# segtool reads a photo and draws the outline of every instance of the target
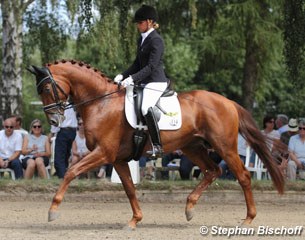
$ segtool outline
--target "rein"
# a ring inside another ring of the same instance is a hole
[[[120,88],[117,90],[104,95],[96,97],[91,99],[85,100],[81,102],[76,104],[70,103],[64,107],[66,108],[64,109],[74,108],[88,103],[94,101],[98,99],[101,99],[109,96],[116,93],[120,92],[122,89]]]

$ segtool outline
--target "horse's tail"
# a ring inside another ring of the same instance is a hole
[[[268,140],[260,131],[251,115],[243,108],[239,105],[235,103],[238,112],[239,118],[239,131],[244,138],[245,138],[247,142],[259,157],[262,161],[270,174],[274,184],[279,193],[283,195],[285,182],[284,176],[281,171],[278,164],[276,157],[272,155],[266,143]]]

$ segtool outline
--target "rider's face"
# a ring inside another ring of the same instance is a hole
[[[143,20],[145,21],[141,21],[136,23],[137,25],[137,27],[140,33],[143,33],[149,30],[150,27],[151,29],[151,24],[149,20]]]

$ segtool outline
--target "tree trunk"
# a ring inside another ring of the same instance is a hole
[[[247,20],[247,25],[245,33],[246,35],[246,46],[245,61],[243,74],[242,89],[242,99],[241,103],[243,107],[244,107],[251,113],[252,113],[254,101],[255,93],[255,86],[257,81],[258,73],[258,57],[257,55],[259,51],[259,47],[257,45],[254,40],[254,33],[253,26],[250,19]]]
[[[13,114],[22,114],[22,78],[21,69],[23,57],[22,54],[22,18],[23,12],[28,5],[35,0],[21,1],[23,0],[1,0],[2,20],[2,26],[3,30],[2,39],[2,78],[0,82],[0,114],[4,119]]]

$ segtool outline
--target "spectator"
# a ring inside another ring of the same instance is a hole
[[[245,163],[246,157],[246,152],[248,144],[247,143],[243,136],[239,133],[238,134],[238,153],[241,160]],[[222,174],[220,177],[220,179],[224,179],[235,180],[235,177],[228,167],[227,163],[223,160],[219,163],[219,165],[222,169]]]
[[[277,127],[279,134],[280,132],[280,136],[283,133],[288,131],[288,119],[287,115],[283,114],[278,114],[276,120],[276,129]]]
[[[85,157],[87,155],[90,153],[86,145],[86,141],[84,131],[84,127],[83,120],[80,118],[78,118],[78,128],[75,139],[72,144],[72,153],[71,166],[75,164]],[[80,176],[80,177],[84,177],[89,178],[89,174],[87,173],[85,173]]]
[[[97,172],[97,178],[111,178],[111,177],[113,166],[112,164],[107,164],[102,166],[101,165],[101,169],[100,167],[98,174]]]
[[[42,178],[47,178],[46,170],[45,167],[49,165],[49,158],[51,154],[51,148],[49,138],[45,135],[42,134],[42,122],[38,119],[36,119],[31,122],[30,129],[30,133],[24,137],[22,149],[22,153],[24,156],[22,160],[22,165],[25,170],[24,175],[25,179],[32,179],[35,172],[37,169],[38,175]]]
[[[281,134],[280,139],[280,141],[286,145],[287,146],[286,151],[287,152],[288,152],[288,147],[289,141],[291,137],[298,133],[298,126],[297,119],[292,118],[289,120],[288,127],[288,131]],[[287,171],[289,154],[287,153],[283,154],[278,151],[273,151],[273,155],[277,157],[277,158],[280,163],[280,168],[285,176],[287,176]]]
[[[80,117],[78,120],[78,131],[77,131],[75,139],[72,144],[72,156],[71,165],[73,165],[80,161],[83,158],[90,153],[86,145],[86,140],[85,138],[83,121]]]
[[[288,147],[290,152],[289,156],[290,158],[288,163],[287,172],[287,176],[289,180],[296,180],[296,177],[297,169],[301,170],[305,169],[305,121],[300,119],[299,123],[299,127],[298,134],[295,135],[290,138]]]
[[[298,126],[297,119],[292,118],[289,120],[288,127],[288,131],[281,134],[280,139],[282,142],[288,146],[289,142],[289,141],[291,137],[292,136],[298,133]]]
[[[28,134],[28,130],[27,132],[26,130],[22,128],[22,117],[17,115],[12,116],[13,120],[14,118],[15,123],[15,127],[14,131],[17,132],[21,133],[22,134],[22,138],[23,137]]]
[[[15,121],[11,118],[7,119],[3,122],[3,124],[4,130],[0,131],[0,167],[3,168],[9,168],[13,169],[15,173],[15,177],[18,179],[23,177],[23,172],[21,163],[19,159],[20,153],[21,155],[22,145],[22,137],[20,133],[14,131],[15,123]]]
[[[193,167],[194,166],[192,162],[185,156],[181,150],[177,150],[173,152],[163,156],[162,161],[162,167],[167,167],[173,159],[180,159],[180,166],[179,170],[180,176],[182,180],[189,180],[190,178],[190,174]],[[164,179],[169,179],[169,172],[167,171],[162,171],[161,174],[161,178]]]
[[[141,156],[139,160],[140,172],[140,176],[142,180],[144,178],[148,180],[153,180],[154,178],[154,168],[153,163],[150,158],[145,156]]]
[[[272,150],[273,145],[273,141],[275,140],[279,140],[280,138],[280,134],[278,130],[275,130],[275,120],[273,116],[268,116],[268,115],[264,117],[263,122],[263,128],[262,132],[268,139],[267,145],[268,145],[270,150]]]
[[[51,133],[56,134],[55,145],[55,149],[54,164],[56,172],[56,174],[59,178],[63,178],[69,165],[69,160],[71,153],[72,144],[76,136],[77,121],[76,114],[73,108],[69,108],[64,111],[65,120],[61,123],[60,127],[51,126]]]
[[[267,143],[268,147],[272,153],[273,144],[273,141],[276,141],[280,139],[280,133],[276,130],[275,129],[275,118],[272,116],[268,115],[264,117],[263,122],[263,130],[261,130],[262,134],[266,136],[267,138]],[[255,159],[255,154],[257,154],[253,151],[252,150],[251,154],[249,166],[252,167],[254,167]]]

